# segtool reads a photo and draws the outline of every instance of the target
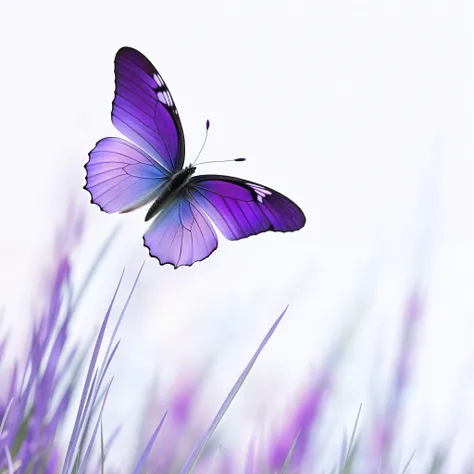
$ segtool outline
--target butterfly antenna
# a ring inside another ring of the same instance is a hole
[[[196,165],[196,163],[206,143],[208,135],[208,131],[210,126],[210,123],[208,119],[206,122],[206,133],[204,141],[198,154],[196,158],[192,164],[192,166],[196,166],[204,164],[211,163],[220,162],[224,162],[235,161],[239,162],[247,160],[244,158],[240,158],[225,160],[216,160],[204,162],[199,163]]]
[[[235,161],[238,162],[246,161],[246,158],[235,158],[237,159],[221,160],[215,160],[204,162],[198,163],[196,166],[209,163],[218,163]]]
[[[208,136],[208,132],[210,125],[210,121],[208,120],[206,120],[206,131],[204,140],[200,150],[197,156],[192,164],[194,166],[200,155],[206,143]]]

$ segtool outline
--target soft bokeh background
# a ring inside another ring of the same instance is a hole
[[[401,312],[410,291],[418,287],[426,307],[415,343],[412,386],[408,392],[401,458],[407,459],[420,442],[450,442],[459,453],[469,448],[474,422],[474,317],[471,4],[466,1],[364,1],[188,2],[16,2],[5,0],[0,5],[0,129],[2,133],[0,287],[7,325],[20,344],[41,289],[41,269],[47,265],[56,228],[68,218],[68,203],[73,200],[86,217],[86,238],[77,260],[76,274],[79,281],[106,237],[120,223],[120,232],[75,320],[76,336],[87,341],[101,320],[123,266],[127,268],[126,283],[130,284],[143,260],[147,260],[142,281],[121,330],[122,344],[113,366],[116,377],[106,413],[105,427],[126,421],[115,452],[116,459],[126,458],[133,451],[141,418],[135,415],[156,379],[161,391],[170,390],[183,373],[207,370],[205,397],[210,418],[271,324],[288,303],[290,310],[223,422],[221,435],[232,445],[244,448],[251,435],[285,412],[300,385],[304,386],[324,363],[327,354],[344,332],[351,331],[344,348],[346,360],[337,374],[335,395],[330,398],[325,418],[328,439],[340,440],[342,430],[351,428],[361,401],[368,410],[378,407],[400,338]],[[101,137],[118,135],[110,121],[114,54],[124,44],[139,49],[154,63],[171,89],[184,125],[188,162],[194,158],[203,139],[205,119],[211,120],[210,136],[203,155],[208,160],[246,156],[248,162],[205,165],[199,171],[232,174],[269,185],[294,199],[307,214],[307,226],[296,234],[266,234],[239,242],[220,241],[220,249],[207,261],[176,271],[149,259],[142,242],[144,210],[123,216],[109,216],[88,203],[89,195],[83,190],[87,153]]]

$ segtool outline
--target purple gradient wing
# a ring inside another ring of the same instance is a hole
[[[180,119],[172,97],[163,79],[149,60],[141,53],[131,47],[123,47],[117,53],[115,59],[115,80],[116,88],[112,111],[112,121],[117,129],[133,142],[155,159],[170,173],[183,167],[185,151],[184,135]]]
[[[215,175],[204,175],[192,178],[189,183],[189,192],[227,239],[232,240],[237,240],[266,231],[272,231],[287,232],[299,230],[305,225],[306,219],[301,209],[291,200],[279,193],[265,186],[252,182],[232,177]]]
[[[89,160],[85,166],[87,172],[85,189],[91,194],[91,201],[96,204],[104,211],[109,213],[118,212],[128,212],[144,205],[156,197],[162,185],[167,182],[168,174],[162,166],[133,144],[119,138],[104,138],[97,143],[95,147],[89,154]]]
[[[149,250],[150,255],[157,258],[161,264],[172,264],[176,269],[180,266],[190,266],[195,262],[207,258],[217,247],[218,243],[216,234],[209,220],[196,202],[189,195],[182,195],[174,200],[171,204],[160,212],[144,235],[144,244]]]

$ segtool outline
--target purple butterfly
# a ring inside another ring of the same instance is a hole
[[[221,175],[205,175],[192,177],[196,169],[193,163],[184,168],[185,144],[182,126],[175,104],[163,79],[148,59],[134,48],[122,47],[115,57],[115,96],[112,109],[112,123],[131,142],[118,138],[103,138],[89,154],[89,160],[85,167],[87,172],[85,189],[91,194],[91,201],[108,213],[132,211],[153,201],[145,220],[154,219],[144,238],[144,244],[149,250],[150,255],[157,258],[161,264],[172,264],[175,268],[205,259],[217,248],[218,240],[211,221],[228,240],[237,240],[266,231],[293,232],[303,227],[306,219],[302,211],[295,203],[272,189],[250,181]]]

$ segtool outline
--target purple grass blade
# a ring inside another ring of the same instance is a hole
[[[165,420],[167,413],[165,413],[162,418],[159,424],[152,435],[141,455],[137,462],[133,471],[133,474],[140,474],[150,453],[152,448]]]
[[[83,389],[75,423],[67,451],[63,470],[63,474],[67,474],[72,466],[71,464],[73,461],[78,442],[79,441],[80,431],[84,421],[83,414],[84,405],[86,401],[87,394],[89,390],[99,351],[110,314],[114,303],[123,278],[124,272],[122,273],[114,293],[98,335],[96,341],[88,371],[86,376],[86,380]]]
[[[104,360],[108,360],[108,358],[113,346],[115,338],[122,320],[126,311],[128,307],[137,285],[145,264],[145,260],[141,266],[131,289],[124,305],[114,329],[107,348],[104,358]],[[99,372],[99,380],[103,380],[105,374],[109,364],[104,365]]]
[[[193,451],[180,472],[182,474],[188,474],[192,472],[204,449],[225,413],[240,389],[261,352],[273,334],[287,310],[288,306],[282,313],[273,325],[257,349],[255,353],[224,401],[213,421],[195,447]]]
[[[110,355],[106,361],[104,367],[105,367],[101,377],[99,380],[99,382],[98,386],[100,387],[107,372],[109,366],[120,344],[120,340],[119,340],[114,347]]]
[[[88,446],[84,455],[80,463],[78,470],[78,474],[84,474],[86,466],[90,457],[96,436],[100,425],[102,420],[102,416],[105,405],[107,398],[113,379],[108,383],[106,390],[102,403],[100,411],[91,437]]]

